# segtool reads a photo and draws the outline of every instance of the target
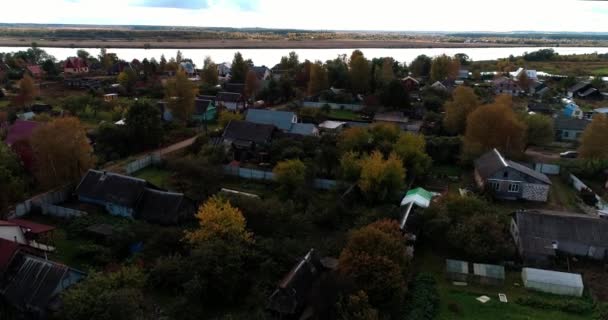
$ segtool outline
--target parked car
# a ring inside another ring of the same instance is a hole
[[[579,153],[576,151],[568,151],[560,153],[560,157],[563,158],[574,159],[578,157]]]

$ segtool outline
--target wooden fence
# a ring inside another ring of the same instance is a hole
[[[228,166],[224,166],[224,173],[233,176],[237,176],[244,179],[259,180],[270,181],[274,180],[274,174],[270,171],[266,171],[254,169],[236,167],[226,165]],[[326,190],[331,190],[337,186],[337,180],[319,179],[315,179],[313,182],[313,187],[317,189]]]

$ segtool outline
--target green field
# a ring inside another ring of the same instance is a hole
[[[154,167],[149,167],[138,171],[134,175],[135,177],[146,180],[151,183],[161,188],[166,189],[170,189],[170,183],[169,178],[173,174],[169,171]]]
[[[354,121],[361,120],[360,115],[350,110],[346,110],[332,109],[327,116],[333,119],[340,120]]]
[[[587,298],[581,298],[563,297],[526,290],[522,285],[520,272],[507,272],[504,286],[488,286],[470,285],[466,287],[456,287],[445,276],[445,259],[436,253],[425,249],[416,251],[414,262],[415,268],[420,272],[432,274],[436,279],[441,302],[438,320],[451,320],[455,319],[478,320],[573,320],[593,319],[591,314],[576,314],[530,307],[521,305],[515,302],[519,298],[532,297],[551,302],[559,302],[577,300],[588,302]],[[484,305],[475,299],[484,294],[492,299]],[[507,295],[508,303],[503,303],[498,300],[498,293],[503,293]],[[458,312],[452,311],[457,308]]]
[[[599,68],[592,71],[593,75],[604,76],[608,75],[608,67],[602,67],[604,68]]]

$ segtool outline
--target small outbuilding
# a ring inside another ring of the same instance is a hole
[[[584,287],[582,277],[580,274],[567,273],[540,269],[528,268],[524,268],[522,271],[522,280],[526,288],[537,290],[543,292],[562,295],[581,297],[583,293]]]

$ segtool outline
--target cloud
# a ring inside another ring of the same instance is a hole
[[[144,0],[138,3],[139,6],[148,7],[168,8],[187,9],[204,9],[209,7],[209,4],[207,0]]]

